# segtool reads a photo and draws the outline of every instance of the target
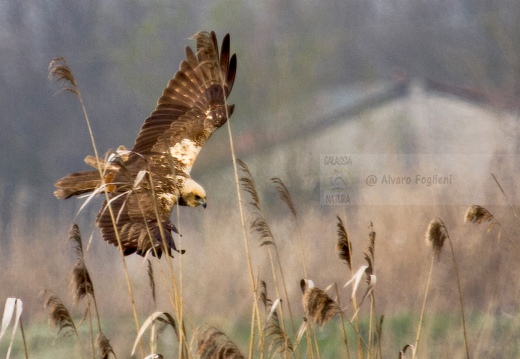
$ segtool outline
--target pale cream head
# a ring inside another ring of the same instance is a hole
[[[205,208],[206,206],[206,195],[205,191],[202,186],[201,186],[196,182],[188,177],[185,181],[181,191],[181,199],[178,204],[194,207],[201,205]]]

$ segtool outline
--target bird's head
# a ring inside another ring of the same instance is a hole
[[[185,181],[181,191],[181,197],[179,201],[180,206],[181,205],[195,207],[201,205],[206,209],[206,195],[205,191],[202,186],[201,186],[196,182],[190,178],[185,180]]]

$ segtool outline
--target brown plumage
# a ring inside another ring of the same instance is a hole
[[[159,256],[164,252],[171,254],[171,250],[177,250],[171,232],[177,232],[169,217],[175,205],[193,206],[206,205],[206,195],[204,189],[190,177],[190,171],[201,149],[214,131],[221,127],[233,113],[234,105],[227,105],[226,100],[233,86],[237,63],[235,55],[230,56],[230,39],[229,34],[224,37],[220,53],[215,33],[199,32],[194,37],[197,49],[196,53],[189,47],[185,48],[186,59],[181,62],[179,70],[169,82],[158,102],[156,108],[143,124],[132,149],[128,151],[121,147],[105,161],[88,156],[84,161],[97,170],[70,174],[56,182],[56,198],[67,198],[83,194],[108,192],[111,213],[105,200],[97,218],[97,223],[105,240],[118,247],[117,232],[125,255],[136,253],[143,256],[150,250]],[[113,217],[117,220],[114,227]]]

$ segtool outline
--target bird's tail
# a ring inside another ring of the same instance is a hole
[[[53,194],[59,199],[64,199],[90,192],[94,191],[101,184],[100,175],[98,171],[84,171],[70,174],[62,178],[55,183],[55,185],[58,189]]]

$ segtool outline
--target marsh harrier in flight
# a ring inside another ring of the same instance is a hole
[[[101,230],[103,239],[118,247],[117,230],[124,255],[135,253],[144,256],[149,251],[160,256],[164,251],[171,256],[173,250],[177,251],[172,232],[178,232],[169,217],[175,205],[190,206],[206,206],[206,194],[204,189],[190,177],[190,172],[201,149],[214,131],[221,127],[233,113],[234,105],[228,105],[226,100],[233,86],[237,67],[236,54],[230,55],[230,39],[229,34],[224,37],[220,53],[215,33],[200,32],[195,35],[196,53],[189,47],[185,47],[186,59],[181,62],[179,70],[169,82],[154,110],[142,126],[131,151],[117,150],[105,161],[89,156],[85,159],[86,163],[98,169],[70,174],[56,182],[55,196],[61,199],[84,194],[108,192],[108,201],[104,201],[97,217],[97,224]]]

